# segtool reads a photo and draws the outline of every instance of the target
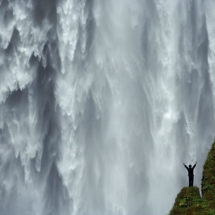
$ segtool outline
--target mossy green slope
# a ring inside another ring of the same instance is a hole
[[[215,209],[215,142],[214,142],[205,162],[203,170],[202,187],[202,197],[207,201],[209,206],[214,209]]]
[[[199,192],[199,188],[197,187],[184,187],[178,195],[175,202],[174,206],[170,213],[170,215],[201,215],[205,214],[206,215],[204,212],[206,211],[207,206],[204,201],[201,197]]]
[[[176,198],[175,203],[169,215],[215,215],[215,142],[214,142],[205,162],[203,170],[202,185],[202,199],[200,196],[198,187],[187,187],[183,188]]]

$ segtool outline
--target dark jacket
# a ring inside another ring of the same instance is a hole
[[[194,166],[190,168],[191,167],[186,167],[188,166],[184,165],[185,167],[188,171],[188,175],[189,177],[193,177],[194,176],[193,171],[196,166],[196,163]]]

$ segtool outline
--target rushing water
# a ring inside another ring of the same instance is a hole
[[[215,135],[215,24],[215,0],[0,0],[0,215],[166,215],[171,208],[175,197],[182,187],[188,186],[187,173],[182,164],[198,162],[195,172],[195,185],[201,186],[202,166]]]

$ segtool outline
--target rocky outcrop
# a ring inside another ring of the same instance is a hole
[[[202,186],[201,188],[202,192],[202,198],[201,198],[198,187],[187,187],[183,188],[177,196],[173,207],[169,214],[170,215],[215,215],[215,142],[214,142],[205,162],[203,169]]]
[[[204,165],[202,183],[202,198],[206,200],[208,204],[208,206],[215,209],[215,141],[207,157],[206,161]],[[215,211],[214,214],[215,215]]]

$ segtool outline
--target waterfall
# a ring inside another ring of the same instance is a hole
[[[187,172],[181,163],[192,164],[198,161],[195,171],[194,185],[201,187],[202,167],[215,135],[215,2],[211,0],[58,0],[0,0],[0,215],[165,215],[169,212],[180,189],[188,184]]]

